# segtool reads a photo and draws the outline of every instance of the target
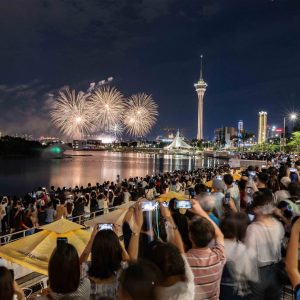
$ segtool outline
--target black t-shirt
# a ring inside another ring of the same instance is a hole
[[[45,211],[40,211],[38,214],[38,221],[40,226],[45,224],[46,217],[47,215]]]

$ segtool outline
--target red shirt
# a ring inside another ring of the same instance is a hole
[[[226,262],[224,249],[224,245],[223,245],[217,241],[215,247],[211,248],[204,248],[192,249],[187,252],[186,255],[187,260],[192,270],[194,275],[195,289],[195,299],[199,300],[204,299],[209,299],[216,300],[219,298],[220,290],[220,284],[223,268]]]

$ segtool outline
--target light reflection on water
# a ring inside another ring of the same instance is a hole
[[[151,175],[160,172],[168,172],[177,169],[192,169],[204,166],[209,167],[224,161],[214,160],[216,159],[191,156],[158,154],[109,152],[72,152],[71,150],[70,154],[92,155],[90,156],[80,156],[62,159],[10,159],[0,160],[0,194],[21,195],[40,186],[60,186],[73,187],[76,185],[87,185],[89,182],[93,184],[107,180],[115,180],[118,174],[123,178],[127,178],[131,176],[140,176]]]

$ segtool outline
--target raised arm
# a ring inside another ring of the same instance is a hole
[[[202,208],[197,200],[192,199],[192,207],[191,211],[195,214],[202,217],[207,219],[213,226],[215,230],[215,237],[218,242],[224,245],[224,238],[223,234],[217,225],[212,221],[208,215]]]
[[[168,223],[168,229],[172,230],[172,234],[171,234],[168,236],[169,240],[169,242],[173,244],[179,249],[180,253],[184,253],[184,245],[182,239],[182,238],[174,221],[170,211],[169,208],[163,206],[161,202],[160,204],[160,210],[162,214],[162,215]]]
[[[291,281],[292,285],[295,288],[299,283],[300,285],[300,275],[298,269],[298,254],[299,244],[300,222],[300,217],[296,222],[292,228],[291,232],[291,236],[289,242],[287,250],[286,261],[285,260],[286,266],[286,270]]]
[[[132,232],[128,248],[128,253],[131,260],[137,260],[138,256],[139,248],[139,241],[140,233],[143,223],[143,213],[140,204],[140,202],[138,202],[134,205],[134,209],[133,216],[134,220],[132,228]]]
[[[95,237],[98,231],[98,226],[96,225],[93,230],[91,237],[87,245],[82,253],[80,257],[80,264],[85,263],[83,262],[87,261],[89,254],[91,253],[92,247],[94,240]]]

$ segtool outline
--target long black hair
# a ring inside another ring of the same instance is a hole
[[[108,278],[115,274],[121,267],[122,255],[122,249],[118,238],[116,234],[111,230],[101,230],[96,235],[92,246],[91,257],[91,265],[88,274],[92,277],[102,279]]]

